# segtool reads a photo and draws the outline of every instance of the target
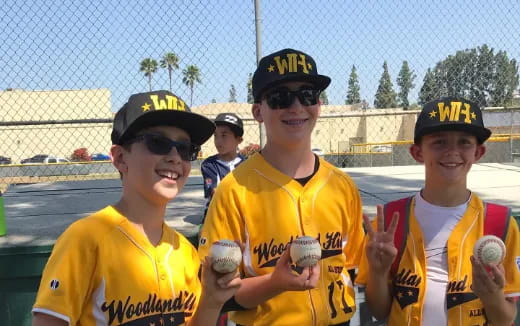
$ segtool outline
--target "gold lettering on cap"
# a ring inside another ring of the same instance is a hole
[[[459,101],[450,102],[450,106],[447,106],[443,103],[438,103],[439,114],[439,118],[440,122],[444,122],[447,118],[450,121],[459,121],[461,113],[465,117],[463,122],[471,124],[472,120],[471,119],[476,117],[474,113],[471,111],[471,107],[469,103],[463,103]]]
[[[298,69],[301,67],[303,73],[307,74],[309,73],[308,68],[306,61],[306,56],[303,54],[294,53],[290,53],[286,55],[288,59],[283,59],[279,56],[274,57],[275,62],[279,73],[281,75],[285,74],[287,69],[287,72],[298,72]]]
[[[475,114],[470,111],[471,107],[469,103],[464,103],[464,109],[461,110],[461,112],[465,117],[464,122],[467,123],[471,124],[472,122],[471,117]]]
[[[439,103],[438,102],[439,114],[439,120],[442,122],[446,120],[447,117],[448,119],[450,112],[450,108],[449,106],[445,106],[443,102]]]
[[[452,102],[450,103],[451,109],[450,120],[453,121],[458,121],[459,119],[460,110],[462,103],[463,102]]]
[[[166,95],[164,99],[159,99],[159,95],[150,95],[150,98],[152,101],[156,110],[173,110],[186,111],[186,107],[185,102],[175,96],[170,95]]]

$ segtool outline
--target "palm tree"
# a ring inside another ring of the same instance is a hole
[[[146,58],[140,62],[140,71],[145,73],[143,74],[147,77],[148,77],[149,88],[150,92],[152,89],[151,82],[153,73],[157,72],[158,65],[156,60],[150,58]]]
[[[171,52],[167,52],[163,57],[160,62],[160,66],[167,69],[169,74],[169,81],[170,91],[172,91],[172,71],[179,68],[179,61],[180,61],[178,57],[175,53]]]
[[[200,83],[201,83],[200,74],[199,68],[197,66],[193,65],[189,65],[182,71],[183,77],[182,82],[190,88],[190,106],[192,106],[193,98],[193,91],[195,83],[195,82]]]

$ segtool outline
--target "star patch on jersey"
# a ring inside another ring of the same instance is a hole
[[[49,285],[51,289],[51,290],[55,290],[58,289],[58,288],[60,284],[59,280],[56,279],[52,279],[54,280],[51,280],[50,285]]]
[[[212,185],[212,179],[210,178],[206,178],[205,180],[205,184],[208,186]]]

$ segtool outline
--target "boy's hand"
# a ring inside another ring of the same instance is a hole
[[[202,274],[201,278],[202,288],[202,293],[201,300],[203,299],[219,308],[227,301],[232,298],[241,285],[242,280],[241,280],[238,269],[236,271],[225,274],[218,273],[212,269],[210,257],[206,257],[202,264]]]
[[[471,286],[472,291],[484,302],[503,297],[503,289],[505,285],[505,272],[502,264],[496,265],[491,264],[489,265],[483,265],[479,260],[472,256],[470,258],[472,266],[472,276],[473,282]]]
[[[377,205],[377,231],[373,228],[369,218],[365,215],[363,215],[364,222],[368,237],[366,245],[366,253],[369,265],[374,273],[387,273],[390,269],[393,262],[397,254],[397,249],[394,244],[394,238],[399,218],[399,212],[394,212],[391,223],[387,231],[384,231],[384,221],[383,208],[381,205]]]
[[[320,274],[320,264],[304,268],[301,274],[297,274],[292,268],[290,260],[290,243],[280,257],[277,262],[274,270],[270,277],[274,287],[281,291],[302,291],[312,289],[316,287],[318,283]]]

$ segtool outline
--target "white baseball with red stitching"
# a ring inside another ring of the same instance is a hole
[[[501,263],[505,256],[506,249],[503,241],[499,238],[493,235],[485,235],[477,240],[474,246],[473,251],[473,255],[482,263],[486,265],[492,264],[497,265]]]
[[[235,271],[239,265],[242,259],[242,255],[241,250],[237,243],[234,242],[234,241],[222,239],[213,243],[210,249],[210,255],[212,264],[212,268],[216,271],[220,273],[229,273]]]
[[[292,260],[297,266],[302,267],[307,267],[311,266],[316,265],[321,258],[321,246],[319,242],[314,238],[309,236],[302,236],[293,241],[290,248],[290,255]]]

